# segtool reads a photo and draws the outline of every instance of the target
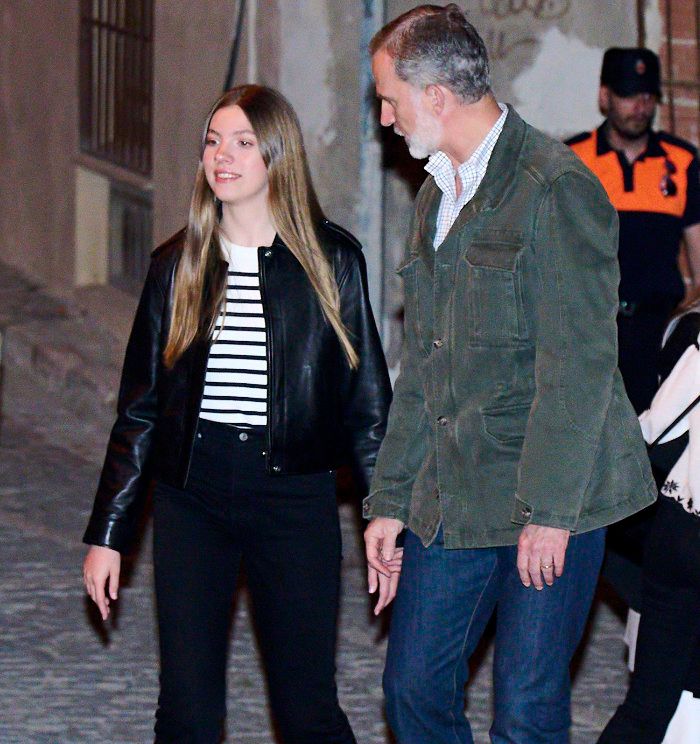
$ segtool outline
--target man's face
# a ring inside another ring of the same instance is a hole
[[[619,96],[606,86],[602,86],[600,93],[600,106],[603,114],[607,116],[609,123],[618,134],[624,138],[631,140],[638,139],[646,135],[651,128],[659,98],[652,93],[640,93],[629,96]]]
[[[442,125],[429,109],[427,95],[422,91],[402,80],[396,75],[393,58],[384,50],[380,50],[372,57],[372,68],[376,86],[376,93],[381,102],[380,115],[381,126],[393,126],[395,132],[405,138],[410,153],[414,158],[423,159],[440,149],[440,142],[442,138]]]

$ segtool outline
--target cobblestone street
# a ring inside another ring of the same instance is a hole
[[[80,579],[80,564],[84,550],[80,540],[97,475],[100,444],[95,442],[94,457],[85,457],[49,442],[23,421],[4,420],[0,453],[0,573],[0,655],[2,670],[0,685],[4,711],[0,720],[0,739],[3,743],[148,742],[157,690],[154,622],[148,535],[121,597],[116,620],[104,628],[85,600]],[[345,548],[343,601],[338,658],[340,695],[361,743],[382,744],[388,741],[382,717],[380,681],[385,644],[380,623],[371,621],[359,551],[357,524],[351,507],[342,507]],[[605,604],[598,605],[574,689],[574,724],[572,740],[575,744],[591,743],[619,699],[626,678],[622,661],[621,623]],[[230,660],[229,687],[229,741],[251,744],[272,742],[262,680],[243,595],[238,603]],[[489,686],[488,651],[469,688],[469,709],[477,742],[488,742]]]
[[[58,393],[33,384],[33,377],[6,367],[4,418],[0,437],[0,683],[3,710],[0,716],[1,744],[47,744],[75,742],[135,743],[152,740],[152,719],[157,693],[157,667],[149,536],[147,532],[120,597],[116,617],[104,627],[88,605],[81,584],[81,563],[85,548],[79,541],[91,504],[106,437],[104,420],[86,410],[79,416],[63,411]],[[341,702],[348,713],[360,744],[386,744],[390,741],[382,716],[381,672],[385,650],[383,623],[372,620],[360,550],[358,521],[351,505],[341,506],[344,543],[343,598],[339,639],[338,674]],[[573,744],[591,744],[621,698],[626,682],[622,641],[622,622],[606,604],[598,601],[575,679],[572,738]],[[238,602],[229,663],[229,741],[245,744],[273,743],[262,678],[243,591]],[[486,644],[468,690],[468,708],[477,743],[486,744],[490,713],[489,648]]]

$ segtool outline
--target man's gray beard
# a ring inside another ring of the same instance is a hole
[[[409,140],[407,137],[406,141],[410,155],[415,159],[424,159],[429,157],[437,151],[437,147],[429,147],[427,143],[425,143],[420,140],[417,141],[414,139]]]
[[[415,130],[410,137],[406,136],[406,142],[410,155],[416,159],[424,159],[430,156],[439,150],[439,144],[442,134],[442,127],[434,120],[425,115],[422,116],[417,116]]]

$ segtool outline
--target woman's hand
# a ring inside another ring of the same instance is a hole
[[[83,571],[84,584],[88,594],[98,607],[103,620],[107,620],[110,610],[110,600],[117,600],[120,573],[121,557],[119,552],[103,546],[90,546],[84,562]],[[108,596],[105,592],[105,587],[108,583]]]

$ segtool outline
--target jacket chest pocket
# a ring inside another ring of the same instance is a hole
[[[521,235],[514,231],[498,231],[491,235],[481,235],[470,243],[462,258],[466,265],[467,280],[466,319],[456,317],[456,321],[467,323],[469,344],[473,346],[519,346],[526,342],[529,337],[523,305],[522,274],[519,268],[520,258],[524,247]]]
[[[415,335],[416,342],[426,353],[430,353],[430,345],[432,337],[433,316],[432,278],[422,258],[415,256],[411,256],[397,268],[397,273],[403,279],[404,293],[404,327],[408,336]]]

